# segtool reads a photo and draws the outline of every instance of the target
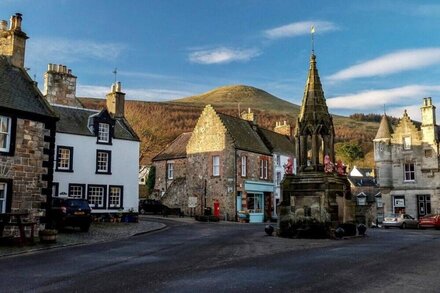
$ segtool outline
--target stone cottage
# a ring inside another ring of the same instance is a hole
[[[0,27],[0,213],[15,212],[29,212],[31,216],[43,215],[46,201],[50,201],[52,193],[53,167],[56,123],[58,117],[45,100],[34,82],[29,76],[24,68],[25,43],[28,36],[21,30],[22,14],[12,16],[8,29],[6,21],[2,21]]]
[[[439,150],[438,145],[439,129],[436,123],[436,108],[432,103],[432,99],[428,97],[423,99],[421,110],[422,123],[411,121],[406,109],[394,130],[387,116],[383,116],[376,136],[374,140],[374,156],[376,167],[376,173],[382,196],[384,213],[407,213],[417,218],[427,214],[440,212],[440,193]]]
[[[161,199],[164,204],[181,207],[188,214],[203,214],[206,208],[212,209],[221,219],[236,220],[237,213],[248,213],[251,222],[260,222],[271,219],[275,214],[276,200],[275,196],[273,151],[286,156],[293,156],[294,146],[287,135],[277,133],[258,127],[254,114],[250,111],[241,115],[243,119],[219,113],[212,106],[207,105],[202,112],[192,133],[186,133],[181,135],[153,160],[156,169],[156,188],[162,192],[166,190]]]

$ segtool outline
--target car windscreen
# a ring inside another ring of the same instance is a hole
[[[71,199],[66,201],[66,206],[72,208],[78,208],[85,209],[89,209],[89,206],[87,201],[83,200],[79,200]]]

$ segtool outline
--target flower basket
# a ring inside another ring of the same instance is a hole
[[[43,230],[40,230],[39,233],[40,242],[43,243],[56,243],[58,231],[54,229],[47,229]]]

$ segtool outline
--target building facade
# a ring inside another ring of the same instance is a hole
[[[53,166],[55,139],[55,133],[57,116],[50,106],[44,99],[41,93],[24,68],[24,55],[27,36],[21,29],[22,18],[20,14],[12,15],[9,29],[7,22],[2,21],[0,27],[0,167],[0,213],[15,212],[24,212],[29,213],[32,220],[38,221],[39,217],[44,215],[45,208],[52,194],[51,190],[53,178]]]
[[[207,105],[201,114],[194,129],[191,133],[184,133],[153,159],[153,163],[156,168],[156,183],[155,188],[160,194],[159,198],[166,205],[181,208],[187,214],[203,214],[206,209],[213,209],[215,214],[221,219],[230,220],[237,220],[237,213],[248,214],[250,222],[262,222],[270,219],[276,215],[276,186],[274,182],[275,167],[273,159],[274,155],[271,151],[277,151],[280,165],[285,160],[284,156],[293,156],[294,148],[293,144],[287,135],[260,128],[256,123],[254,114],[250,111],[243,113],[241,118],[218,113],[212,106]]]
[[[440,212],[440,188],[438,128],[436,124],[436,111],[431,98],[424,98],[421,109],[422,115],[422,124],[411,120],[406,110],[394,130],[385,114],[383,117],[378,132],[374,140],[374,152],[377,176],[382,196],[384,213],[407,213],[417,218],[427,214]]]
[[[113,84],[110,92],[106,98],[107,107],[99,111],[83,108],[80,102],[75,96],[76,86],[76,78],[66,66],[49,64],[45,77],[44,89],[46,99],[51,102],[53,108],[60,118],[56,135],[56,154],[54,164],[53,196],[79,198],[87,198],[94,214],[138,211],[139,188],[138,184],[139,164],[139,139],[128,123],[124,116],[124,103],[125,95],[121,90],[120,82]]]

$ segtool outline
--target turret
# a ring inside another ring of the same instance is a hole
[[[106,103],[107,109],[111,115],[112,114],[114,118],[120,118],[124,117],[125,97],[125,93],[123,93],[121,87],[121,82],[117,82],[113,84],[111,88],[111,92],[106,95]]]
[[[2,20],[0,23],[0,55],[4,55],[9,57],[12,64],[18,67],[24,68],[25,51],[26,41],[28,38],[26,34],[21,30],[22,20],[22,14],[18,13],[10,17],[9,28],[6,20]]]
[[[374,149],[374,159],[376,167],[377,172],[376,174],[378,182],[381,188],[387,188],[392,186],[392,149],[391,140],[393,131],[388,117],[387,117],[385,113],[382,117],[378,131],[374,140],[373,139]]]

